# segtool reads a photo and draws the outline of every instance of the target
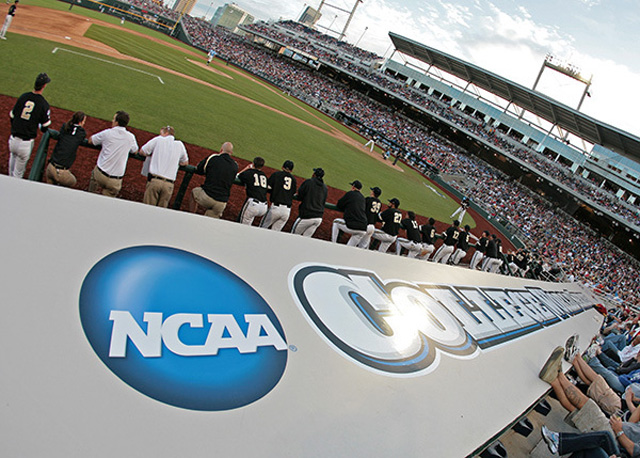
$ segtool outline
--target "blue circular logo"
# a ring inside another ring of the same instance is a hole
[[[215,411],[239,408],[260,399],[273,389],[283,375],[287,359],[287,343],[281,324],[265,300],[250,286],[236,275],[216,263],[194,254],[173,248],[153,246],[141,246],[120,250],[105,257],[94,266],[84,280],[80,295],[80,317],[85,334],[97,355],[113,373],[136,390],[159,401],[178,407],[195,410]]]

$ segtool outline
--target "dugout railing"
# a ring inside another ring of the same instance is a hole
[[[44,171],[46,166],[49,147],[52,140],[58,140],[60,132],[49,128],[42,136],[37,148],[28,178],[28,180],[40,182],[43,181]],[[178,211],[181,207],[189,185],[192,179],[194,174],[201,175],[193,165],[179,166],[179,171],[183,172],[181,179],[178,175],[176,182],[178,189],[171,208]],[[441,185],[459,198],[463,195],[441,180],[437,180],[439,185]],[[505,255],[500,253],[503,263],[504,268],[509,275],[514,275],[510,268]],[[98,151],[102,148],[96,145],[90,145],[85,138],[81,146]],[[146,157],[136,153],[129,154],[129,159],[144,161]],[[324,207],[330,210],[337,210],[337,205],[327,202]],[[475,206],[474,210],[478,211],[482,217],[488,217],[488,215]],[[506,237],[508,233],[503,232],[504,228],[496,227]],[[244,186],[237,178],[234,184]],[[471,249],[475,247],[475,244],[470,244]],[[437,234],[436,238],[444,238]]]

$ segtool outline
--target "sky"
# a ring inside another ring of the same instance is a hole
[[[358,6],[345,40],[388,58],[392,50],[388,32],[393,32],[467,61],[529,88],[533,85],[546,55],[550,53],[560,60],[577,66],[586,77],[593,75],[591,97],[585,99],[581,111],[589,116],[640,137],[640,125],[636,108],[640,105],[640,0],[537,0],[533,1],[489,0],[430,1],[408,0],[364,0]],[[237,4],[258,19],[297,19],[306,6],[319,7],[320,0],[310,3],[300,0],[235,0]],[[547,68],[537,88],[541,92],[573,108],[578,104],[585,86]],[[356,0],[327,0],[323,9],[323,16],[318,25],[341,31],[349,15],[327,5],[351,10]],[[210,18],[218,7],[228,2],[219,0],[209,1],[198,2],[191,15]],[[396,53],[394,60],[401,60]]]

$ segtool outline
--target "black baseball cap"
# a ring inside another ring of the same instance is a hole
[[[45,73],[41,73],[37,76],[35,84],[41,86],[50,82],[51,80],[49,76]]]
[[[286,160],[283,164],[283,168],[287,169],[291,171],[292,171],[294,167],[294,163],[290,160]]]
[[[382,191],[379,187],[374,187],[369,189],[374,192],[375,197],[379,197],[381,195]]]
[[[393,204],[394,204],[397,209],[400,205],[400,203],[398,199],[397,198],[393,198],[388,201]]]
[[[358,180],[355,180],[349,184],[359,190],[362,189],[362,183]]]
[[[314,175],[319,178],[322,178],[325,174],[324,170],[321,168],[314,168],[313,171],[314,171]]]

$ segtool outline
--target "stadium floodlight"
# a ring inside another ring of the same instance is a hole
[[[320,4],[317,10],[317,14],[321,14],[322,8],[325,6],[330,7],[339,11],[350,14],[343,29],[339,34],[338,40],[341,41],[344,37],[352,20],[356,10],[359,3],[363,3],[363,0],[356,0],[352,9],[351,10],[347,10],[341,7],[327,3],[323,0],[321,0]],[[331,32],[338,33],[337,31],[331,30],[332,23],[329,27],[317,26]]]
[[[586,85],[576,110],[579,111],[586,96],[591,96],[589,92],[592,83],[593,75],[588,78],[582,75],[580,69],[575,65],[562,61],[551,54],[547,54],[544,60],[538,75],[532,89],[535,90],[546,67],[571,78]]]

